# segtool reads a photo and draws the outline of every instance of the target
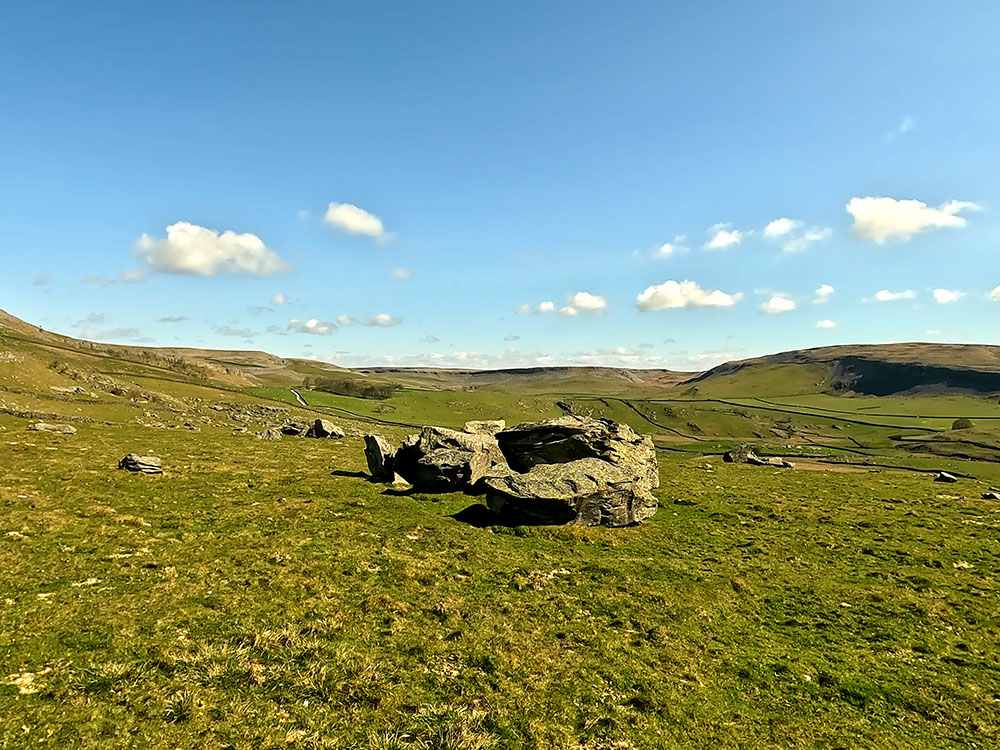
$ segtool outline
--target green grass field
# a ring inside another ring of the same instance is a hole
[[[1000,481],[1000,413],[995,400],[962,396],[864,398],[789,391],[757,395],[732,377],[716,395],[669,387],[656,394],[584,392],[545,393],[403,389],[387,401],[369,401],[298,389],[309,405],[299,406],[289,384],[234,385],[124,359],[0,338],[0,705],[0,747],[498,749],[993,747],[1000,745],[1000,581],[1000,503],[979,496]],[[558,401],[580,413],[620,420],[653,437],[660,447],[660,510],[652,520],[628,529],[482,526],[479,497],[391,491],[365,480],[361,434],[374,429],[398,440],[413,430],[390,423],[460,426],[468,419],[503,418],[512,423],[562,414]],[[345,440],[255,440],[252,431],[325,415],[349,429]],[[792,456],[798,470],[725,465],[719,454],[742,441],[764,454]],[[164,459],[164,476],[133,476],[114,468],[127,452],[152,453]],[[42,417],[72,421],[79,433],[64,437],[27,430]],[[956,484],[934,483],[931,472],[944,468],[961,476]],[[951,430],[954,416],[972,416],[972,429]]]

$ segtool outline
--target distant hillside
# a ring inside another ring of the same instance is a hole
[[[743,386],[748,392],[754,390],[764,374],[780,389],[783,380],[793,389],[801,392],[818,391],[882,396],[896,394],[941,393],[1000,393],[1000,347],[987,345],[900,343],[896,344],[834,346],[787,352],[723,364],[690,379],[686,384],[699,390],[738,389]],[[804,382],[801,376],[806,373],[810,376]]]

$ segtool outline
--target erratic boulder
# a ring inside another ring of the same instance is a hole
[[[330,438],[339,439],[345,436],[344,430],[328,420],[322,419],[316,419],[314,423],[306,430],[305,437],[312,438]]]
[[[496,438],[498,445],[510,468],[515,472],[524,473],[539,465],[550,464],[565,464],[585,458],[599,459],[621,469],[639,485],[649,491],[659,486],[659,479],[655,448],[650,437],[637,435],[629,426],[608,420],[567,415],[562,417],[514,426],[497,433]]]
[[[439,427],[430,426],[424,427],[419,435],[411,435],[395,453],[392,464],[394,472],[418,489],[432,491],[468,490],[496,467],[501,473],[506,470],[503,457],[497,445],[496,439],[489,435],[471,434]]]
[[[76,434],[77,430],[72,425],[59,423],[50,423],[36,422],[28,426],[29,430],[46,432],[58,434],[71,435]]]
[[[525,473],[514,473],[485,479],[487,505],[495,513],[523,520],[528,523],[620,526],[632,525],[650,517],[657,511],[657,500],[650,492],[646,481],[628,469],[597,458],[582,458],[564,463],[537,464]]]
[[[134,472],[139,472],[147,474],[163,474],[161,459],[154,456],[141,456],[133,453],[127,455],[120,460],[118,468]]]

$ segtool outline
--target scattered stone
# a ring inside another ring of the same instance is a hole
[[[506,424],[505,420],[500,419],[498,420],[481,420],[467,421],[464,426],[464,431],[471,434],[485,434],[493,436],[506,428]]]
[[[757,456],[749,446],[743,445],[735,448],[724,454],[723,459],[726,463],[747,464],[757,466],[770,466],[780,468],[794,468],[794,464],[786,460],[779,457],[763,457]]]
[[[69,394],[81,394],[86,393],[82,387],[78,386],[69,387],[65,386],[51,386],[50,389],[56,393]]]
[[[550,524],[599,525],[618,527],[634,524],[652,516],[657,511],[657,500],[648,490],[646,477],[635,475],[626,468],[598,458],[583,458],[563,463],[536,464],[527,472],[487,478],[484,482],[487,489],[487,505],[494,513],[522,517],[532,523]]]
[[[134,472],[140,472],[146,474],[162,474],[162,464],[160,458],[153,456],[140,456],[137,454],[131,453],[122,458],[119,464],[119,469],[123,469]]]
[[[236,427],[238,428],[233,428],[232,433],[235,434],[244,434],[248,432],[248,428],[244,427]]]
[[[39,422],[29,425],[28,430],[40,431],[58,434],[71,435],[76,434],[77,430],[72,425],[60,423],[50,423]]]
[[[518,425],[497,433],[496,441],[510,468],[516,472],[527,472],[537,465],[548,464],[563,464],[585,458],[597,458],[620,468],[648,491],[660,486],[655,447],[650,437],[637,435],[629,426],[604,419],[595,419],[568,415],[563,417]]]
[[[309,425],[294,422],[283,425],[280,429],[281,433],[287,436],[300,437],[306,435],[310,428]]]
[[[435,491],[471,490],[478,481],[489,474],[496,467],[502,474],[507,468],[495,438],[488,435],[475,435],[429,425],[418,435],[411,435],[395,453],[393,464],[394,471],[416,488]]]
[[[941,471],[936,474],[934,478],[934,482],[951,483],[955,483],[959,480],[955,476],[947,472]]]
[[[394,480],[395,474],[393,466],[396,450],[390,442],[382,436],[377,434],[364,435],[365,445],[365,456],[369,472],[375,481],[390,482]]]
[[[312,438],[328,438],[339,439],[345,436],[344,431],[339,427],[330,421],[321,418],[315,420],[312,426],[309,427],[305,434],[305,437]]]
[[[1000,492],[993,491],[989,491],[981,494],[981,499],[994,500],[1000,500]]]
[[[273,441],[282,440],[282,432],[279,430],[270,428],[262,431],[255,432],[255,437],[260,440]]]

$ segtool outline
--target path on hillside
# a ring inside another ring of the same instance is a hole
[[[309,406],[296,389],[292,388],[290,390],[297,400],[300,405],[308,407]]]

